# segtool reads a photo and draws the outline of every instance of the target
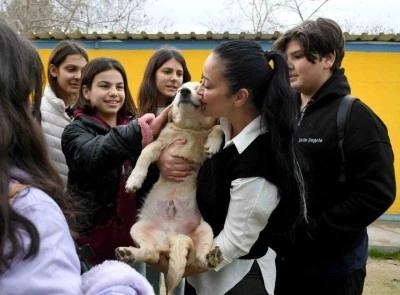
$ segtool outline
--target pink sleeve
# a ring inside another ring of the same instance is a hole
[[[144,115],[138,119],[138,122],[141,128],[142,138],[142,148],[143,148],[153,141],[153,133],[151,127],[148,125],[154,120],[155,116],[155,115],[151,113],[149,113]]]

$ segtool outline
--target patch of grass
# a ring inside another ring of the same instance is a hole
[[[388,259],[395,260],[399,260],[400,262],[400,251],[390,252],[381,251],[381,250],[375,248],[371,248],[369,251],[369,257],[376,259],[380,259],[384,260]]]

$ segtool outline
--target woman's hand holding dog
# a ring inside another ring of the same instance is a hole
[[[160,172],[164,178],[170,181],[175,181],[180,182],[184,181],[186,177],[192,174],[194,167],[190,164],[194,164],[192,162],[186,159],[179,157],[171,155],[168,149],[169,147],[177,145],[182,145],[186,144],[186,140],[178,139],[167,148],[163,151],[157,163],[158,169],[159,167]]]

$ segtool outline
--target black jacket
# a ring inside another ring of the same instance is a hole
[[[85,221],[93,224],[99,211],[106,209],[112,215],[115,210],[115,201],[119,190],[123,163],[128,160],[132,160],[134,164],[142,149],[142,137],[140,127],[136,120],[132,120],[128,125],[119,125],[111,129],[93,119],[94,118],[83,116],[79,116],[65,128],[62,137],[62,149],[66,159],[69,170],[67,187],[69,191],[77,200],[85,202],[85,211],[91,212]],[[127,174],[131,171],[125,171]]]
[[[311,221],[308,228],[300,227],[296,236],[297,249],[303,257],[319,259],[329,256],[339,256],[350,251],[362,243],[366,236],[366,227],[375,220],[389,208],[394,201],[395,195],[394,156],[385,124],[379,118],[372,110],[360,101],[356,100],[352,107],[349,122],[345,132],[344,145],[346,180],[345,184],[339,183],[340,159],[338,146],[336,120],[338,107],[342,97],[350,93],[350,87],[342,69],[335,72],[332,76],[313,96],[310,103],[304,112],[303,116],[299,116],[299,145],[304,152],[310,165],[309,204],[308,208]]]

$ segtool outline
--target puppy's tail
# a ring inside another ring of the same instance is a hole
[[[191,238],[185,235],[177,235],[169,238],[170,249],[169,258],[169,265],[166,281],[168,293],[166,294],[173,294],[174,290],[179,283],[184,273],[189,253],[193,250],[194,246]]]

